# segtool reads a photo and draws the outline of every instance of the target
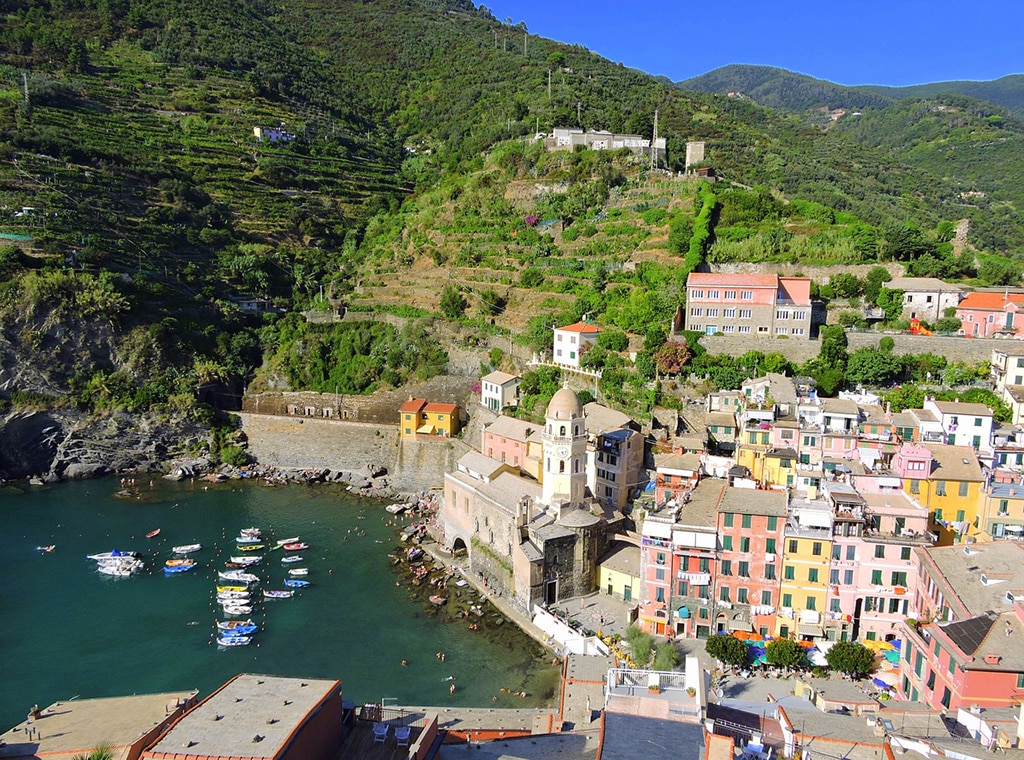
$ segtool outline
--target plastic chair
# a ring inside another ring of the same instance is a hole
[[[374,743],[385,743],[390,728],[389,724],[377,722],[373,724],[374,739]]]
[[[408,747],[411,731],[411,727],[407,726],[397,726],[395,730],[396,745],[400,747]]]

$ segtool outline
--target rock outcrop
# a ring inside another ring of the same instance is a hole
[[[0,418],[0,479],[13,479],[38,476],[50,481],[96,477],[119,472],[153,472],[165,470],[168,462],[208,440],[208,432],[193,422],[149,415],[117,413],[95,418],[71,410],[45,412],[20,412]]]

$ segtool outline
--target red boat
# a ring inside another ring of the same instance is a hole
[[[308,548],[308,544],[300,542],[298,543],[290,543],[283,546],[284,550],[289,551],[294,551],[303,550]]]
[[[161,529],[157,528],[145,534],[147,539],[148,538],[152,538],[156,536],[160,533]]]

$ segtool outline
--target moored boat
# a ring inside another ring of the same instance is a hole
[[[247,591],[247,586],[243,585],[216,585],[216,592],[223,592],[238,591],[243,592]]]
[[[35,550],[45,553],[50,553],[55,549],[55,545],[49,545],[47,546],[37,546]]]
[[[250,636],[258,632],[258,627],[254,624],[250,623],[246,625],[243,625],[220,631],[220,636],[223,637]]]
[[[231,630],[250,625],[254,625],[253,620],[250,619],[246,620],[218,621],[216,625],[219,630]]]
[[[160,527],[150,531],[145,534],[145,538],[152,538],[157,536],[161,531]]]
[[[114,549],[108,552],[86,555],[88,559],[98,561],[127,558],[138,558],[138,553],[134,551],[122,551]]]
[[[292,568],[287,571],[287,575],[295,577],[307,576],[309,572],[308,568]]]
[[[446,603],[447,599],[439,595],[433,595],[429,597],[430,603],[436,606],[440,606]]]
[[[127,577],[143,569],[143,564],[141,560],[131,558],[114,561],[100,561],[97,566],[97,570],[102,574],[120,577]]]
[[[226,591],[217,593],[217,598],[219,601],[230,600],[237,600],[247,602],[250,598],[249,592],[243,591]]]
[[[282,558],[281,562],[288,564],[302,561],[302,555],[292,555],[290,556],[286,556]]]
[[[252,614],[253,608],[251,604],[241,605],[222,604],[222,609],[224,614],[229,616],[236,615],[248,615]]]
[[[276,546],[283,546],[287,544],[295,543],[299,541],[299,537],[295,536],[285,539],[281,539],[276,541]]]
[[[293,588],[302,588],[310,586],[310,582],[308,581],[296,579],[287,579],[283,582],[285,586]]]
[[[172,553],[186,555],[198,551],[202,548],[202,545],[198,543],[191,544],[172,547]]]
[[[240,565],[250,565],[258,563],[263,559],[262,555],[242,555],[238,556],[229,556],[229,562]]]
[[[251,636],[222,636],[217,639],[218,645],[227,647],[242,646],[248,645],[251,641]]]
[[[218,577],[223,580],[233,581],[243,583],[255,583],[260,580],[258,576],[236,569],[237,570],[219,571],[218,573]]]
[[[191,562],[192,563],[178,565],[166,566],[162,569],[166,575],[177,574],[189,571],[193,569],[197,566],[197,563]]]
[[[248,545],[257,544],[262,542],[262,538],[260,536],[240,535],[235,538],[236,544],[243,545]]]
[[[176,558],[165,561],[165,566],[169,567],[173,567],[187,565],[192,565],[196,564],[196,560],[189,558]]]
[[[252,543],[254,544],[240,545],[237,547],[239,551],[246,552],[253,551],[257,551],[265,549],[265,545],[261,543]]]
[[[271,599],[284,598],[289,598],[294,595],[294,591],[290,590],[264,590],[263,594],[265,598]]]
[[[408,505],[403,503],[395,503],[385,507],[386,511],[392,514],[399,514],[407,509]]]
[[[301,542],[294,542],[292,543],[287,543],[282,545],[285,551],[298,551],[303,550],[309,548],[308,544]]]

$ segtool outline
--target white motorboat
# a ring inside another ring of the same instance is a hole
[[[299,562],[303,559],[301,555],[290,555],[282,558],[281,562],[287,564]]]
[[[191,544],[172,547],[172,553],[184,555],[199,551],[202,547],[202,545],[198,543]]]
[[[241,583],[255,583],[259,581],[259,577],[253,574],[245,572],[241,570],[230,570],[228,571],[219,571],[218,575],[220,579]]]
[[[263,556],[261,555],[240,555],[238,556],[230,556],[228,560],[232,563],[245,566],[256,564],[262,560]]]
[[[290,576],[296,577],[307,576],[309,572],[308,568],[294,568],[288,570],[287,573]]]

